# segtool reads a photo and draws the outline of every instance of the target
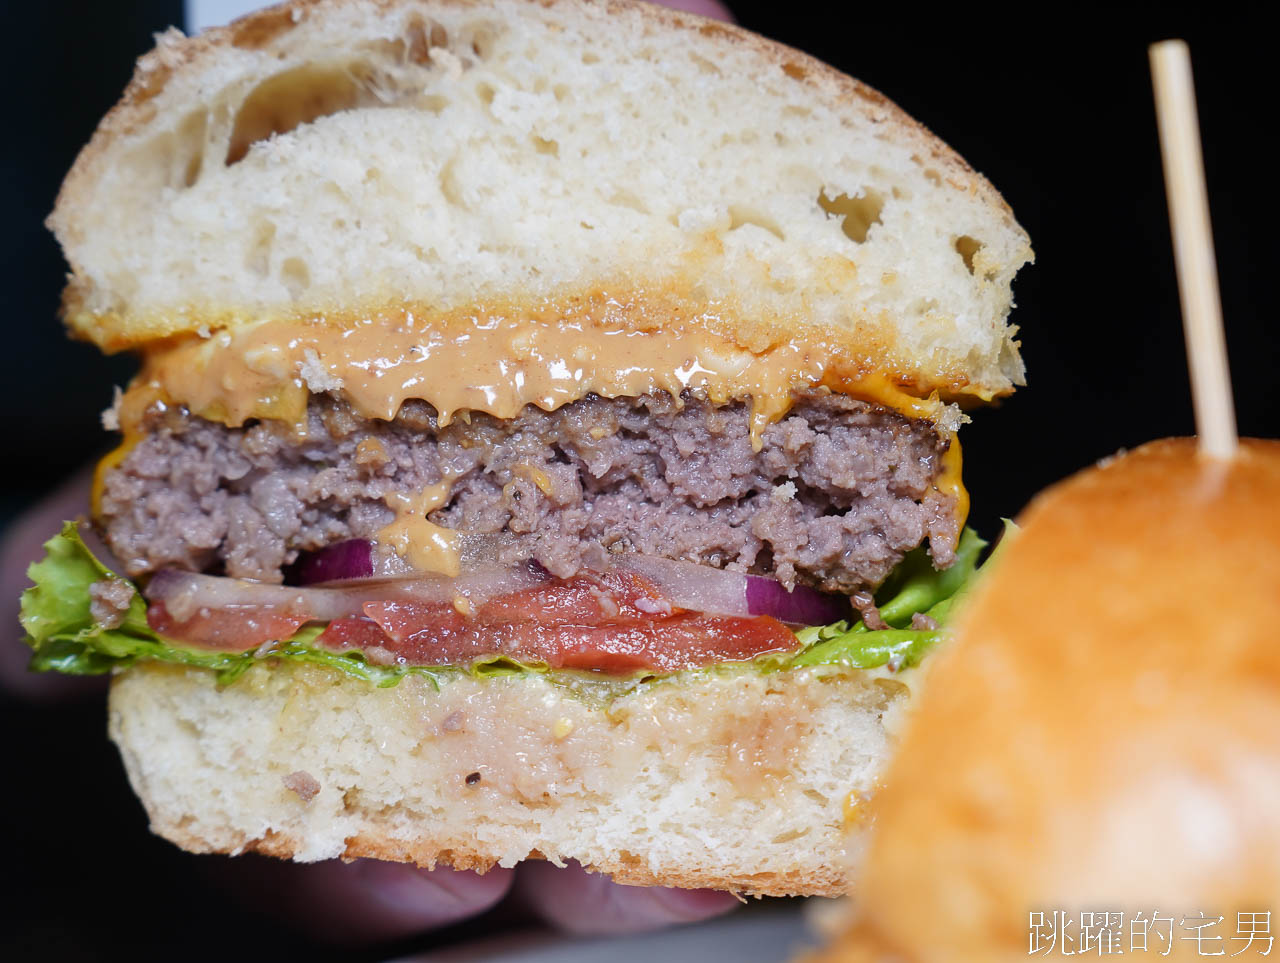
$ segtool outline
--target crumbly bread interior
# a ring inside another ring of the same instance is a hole
[[[254,850],[301,861],[360,856],[482,869],[539,856],[556,861],[575,859],[624,883],[723,888],[750,894],[838,894],[845,886],[844,827],[854,802],[869,794],[892,742],[894,723],[915,674],[829,669],[692,673],[646,684],[609,702],[532,673],[485,679],[453,674],[437,689],[428,679],[412,676],[385,690],[326,669],[308,666],[259,667],[223,689],[209,671],[152,664],[133,667],[113,680],[109,729],[156,832],[190,851],[236,853]]]
[[[878,93],[802,54],[730,26],[642,3],[515,0],[323,0],[286,4],[190,39],[170,30],[143,59],[120,105],[106,117],[66,180],[50,221],[73,269],[65,307],[74,330],[112,350],[173,334],[279,316],[354,317],[392,304],[444,312],[491,300],[554,303],[596,289],[631,299],[658,292],[684,316],[712,315],[787,331],[809,323],[839,335],[922,384],[963,382],[978,394],[1004,393],[1022,380],[1022,367],[1007,319],[1013,275],[1031,256],[1027,238],[998,194],[947,147]]]

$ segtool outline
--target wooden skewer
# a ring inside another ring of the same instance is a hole
[[[1236,453],[1237,433],[1227,357],[1190,59],[1187,44],[1179,39],[1152,44],[1149,50],[1181,304],[1200,452],[1213,458],[1230,458]]]

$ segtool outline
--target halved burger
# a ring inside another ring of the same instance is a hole
[[[104,418],[124,439],[98,468],[91,518],[115,559],[95,560],[69,524],[34,569],[22,613],[38,669],[114,673],[109,727],[156,832],[195,852],[262,852],[302,860],[357,855],[479,869],[532,857],[577,861],[629,883],[728,888],[754,893],[838,893],[846,883],[838,852],[848,807],[870,791],[892,744],[892,723],[980,554],[961,480],[960,407],[1010,394],[1024,373],[1008,318],[1014,272],[1032,256],[1025,235],[990,184],[878,93],[801,54],[733,27],[638,3],[322,0],[278,6],[194,38],[163,34],[68,175],[50,221],[72,267],[63,312],[73,334],[141,358],[141,370]]]

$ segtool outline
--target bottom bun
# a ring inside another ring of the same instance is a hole
[[[481,870],[530,858],[573,860],[628,884],[718,888],[756,895],[835,895],[845,890],[848,804],[869,794],[885,761],[912,675],[825,668],[759,673],[750,669],[694,672],[641,684],[619,695],[591,685],[570,686],[537,672],[480,678],[449,672],[438,685],[418,675],[382,689],[323,668],[303,665],[260,666],[221,689],[209,671],[152,664],[132,667],[113,680],[109,729],[156,833],[192,852],[258,852],[300,861],[363,857]]]

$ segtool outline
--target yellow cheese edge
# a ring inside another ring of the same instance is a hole
[[[92,516],[97,517],[100,512],[101,501],[105,485],[105,476],[112,469],[120,465],[132,450],[146,436],[143,431],[128,429],[124,431],[121,443],[100,459],[95,468],[90,491],[90,508]]]

